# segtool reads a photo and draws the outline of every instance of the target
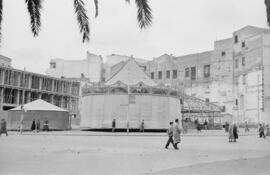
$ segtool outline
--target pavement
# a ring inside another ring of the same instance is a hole
[[[78,129],[73,129],[75,130],[61,131],[39,132],[39,133],[30,132],[30,131],[23,132],[23,135],[43,135],[62,136],[167,136],[167,133],[165,132],[129,132],[128,134],[125,132],[116,132],[112,133],[112,132],[92,131],[82,131]],[[182,134],[183,137],[190,136],[200,136],[198,137],[205,136],[225,136],[229,135],[223,130],[203,130],[200,132],[194,129],[189,129],[187,134]],[[258,135],[258,133],[257,129],[250,129],[250,132],[245,132],[244,129],[240,128],[239,131],[239,136],[243,136]],[[14,131],[10,131],[9,134],[14,135],[18,135],[18,132]]]
[[[109,174],[115,175],[168,174],[217,174],[221,175],[230,174],[241,174],[249,175],[253,174],[260,175],[269,175],[270,155],[270,138],[263,139],[259,138],[255,130],[249,133],[239,137],[238,143],[228,143],[227,134],[222,131],[207,131],[200,133],[190,131],[190,133],[182,137],[179,150],[174,150],[171,145],[168,150],[164,148],[167,138],[165,133],[130,133],[128,136],[123,133],[113,133],[93,132],[79,131],[47,132],[35,133],[27,132],[20,135],[12,131],[8,137],[2,135],[0,138],[0,175],[32,175],[36,174],[43,175],[67,175],[82,174],[105,175]]]

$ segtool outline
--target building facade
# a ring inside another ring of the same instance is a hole
[[[89,52],[87,52],[87,58],[83,60],[72,60],[56,59],[52,59],[50,62],[50,67],[46,70],[46,74],[50,76],[59,78],[63,77],[68,78],[79,78],[84,77],[88,78],[91,82],[100,82],[102,77],[102,74],[103,60],[101,56],[93,54]]]
[[[48,76],[25,71],[16,69],[9,67],[4,66],[0,66],[0,112],[4,115],[5,111],[30,102],[38,99],[42,99],[57,106],[68,110],[70,115],[78,115],[78,104],[80,87],[80,83],[63,79],[55,78]]]
[[[158,83],[162,83],[173,87],[183,91],[187,94],[204,100],[217,105],[223,106],[224,113],[232,115],[235,121],[241,123],[246,121],[252,123],[265,122],[270,123],[269,100],[270,93],[269,80],[269,76],[270,48],[270,30],[251,26],[247,26],[234,32],[231,38],[217,41],[214,44],[214,49],[210,51],[182,56],[177,57],[172,55],[165,54],[149,62],[146,71],[150,77]]]

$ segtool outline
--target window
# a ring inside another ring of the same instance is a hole
[[[242,44],[242,48],[245,48],[245,41],[243,41]]]
[[[236,59],[235,62],[235,68],[238,68],[238,59]]]
[[[169,79],[170,79],[170,70],[167,70],[166,73],[166,78]]]
[[[162,71],[159,71],[158,74],[158,79],[162,79]]]
[[[177,70],[173,70],[173,79],[176,79],[177,77]]]
[[[185,68],[185,77],[189,77],[189,68]]]
[[[236,34],[234,37],[234,43],[238,43],[238,36]]]
[[[242,66],[245,66],[245,57],[242,57]]]
[[[210,77],[210,65],[204,65],[204,77],[206,78]]]
[[[224,51],[222,51],[221,54],[221,56],[226,56],[226,52]]]
[[[154,72],[151,72],[151,79],[154,79]]]
[[[56,68],[56,63],[55,62],[51,62],[50,64],[50,68]]]
[[[196,80],[196,67],[191,67],[191,80]]]

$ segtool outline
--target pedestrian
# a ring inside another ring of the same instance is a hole
[[[204,125],[204,129],[207,130],[208,128],[208,124],[207,120],[205,120]]]
[[[144,132],[144,121],[143,119],[140,125],[140,132]]]
[[[264,126],[261,124],[259,124],[259,137],[261,138],[265,138],[266,137],[264,132],[265,130]]]
[[[270,129],[269,124],[267,124],[265,130],[266,128],[266,135],[265,133],[266,136],[270,136]]]
[[[201,132],[201,128],[202,130],[201,125],[198,121],[197,123],[197,127],[196,125],[197,132]]]
[[[177,119],[175,119],[175,124],[173,128],[174,147],[175,149],[179,149],[177,145],[178,145],[179,142],[180,144],[181,138],[180,139],[181,130],[179,124],[179,120]]]
[[[169,137],[167,142],[165,146],[166,149],[168,149],[168,147],[170,144],[170,142],[173,146],[174,148],[173,135],[173,122],[170,122],[169,125],[170,125],[168,129],[167,130],[168,137]]]
[[[233,128],[233,124],[231,124],[230,126],[229,124],[228,134],[229,142],[233,142],[234,140]]]
[[[7,129],[6,124],[7,126],[5,119],[1,119],[0,124],[0,137],[4,132],[6,135],[7,137],[8,135]]]
[[[228,122],[225,122],[225,132],[229,132],[229,126],[230,126]]]
[[[245,122],[245,132],[249,132],[249,129],[248,124],[249,123]]]
[[[236,124],[233,125],[233,130],[234,140],[232,141],[236,142],[236,140],[237,140],[239,136],[238,135],[238,128]]]
[[[37,120],[36,127],[36,131],[39,132],[40,130],[40,122],[41,121]]]
[[[36,127],[35,119],[34,121],[33,119],[31,126],[31,131],[35,131]]]
[[[49,131],[49,124],[48,120],[45,120],[43,126],[43,131]]]
[[[115,132],[116,122],[115,118],[114,120],[113,118],[112,125],[112,132]]]

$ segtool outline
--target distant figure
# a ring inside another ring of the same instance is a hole
[[[33,119],[31,126],[31,131],[35,131],[36,127],[35,119],[34,121]]]
[[[36,131],[39,132],[40,130],[40,122],[41,121],[37,120],[36,127]]]
[[[249,123],[245,122],[245,132],[249,132],[249,129],[248,124]]]
[[[115,132],[116,122],[115,118],[114,120],[113,118],[112,125],[112,132]]]
[[[201,125],[198,121],[197,123],[197,127],[196,125],[197,132],[201,132],[201,128],[202,130]]]
[[[266,136],[270,136],[270,128],[268,123],[266,126]]]
[[[264,132],[265,130],[264,126],[261,124],[259,124],[259,137],[261,138],[265,138],[266,137]]]
[[[43,126],[43,131],[49,131],[49,124],[48,120],[45,120]]]
[[[8,136],[6,125],[7,125],[5,119],[1,119],[0,124],[0,137],[3,133],[7,134],[5,135]]]
[[[173,128],[173,133],[174,143],[174,147],[175,149],[179,149],[177,145],[179,142],[180,144],[181,138],[180,139],[181,130],[179,125],[179,121],[177,118],[175,121],[175,124]]]
[[[234,140],[232,141],[236,142],[236,140],[237,140],[239,136],[238,135],[238,128],[236,124],[233,125],[233,130]]]
[[[208,128],[208,124],[207,120],[205,120],[204,125],[204,129],[207,130]]]
[[[228,122],[225,122],[225,132],[229,132],[229,126],[230,126]]]
[[[228,134],[229,142],[233,142],[235,138],[234,137],[233,128],[233,124],[231,124],[230,126],[229,124]]]
[[[168,147],[170,144],[170,142],[173,146],[174,148],[173,135],[173,122],[170,122],[169,125],[170,125],[168,129],[167,130],[168,137],[169,137],[167,142],[165,146],[166,149],[168,149]]]
[[[140,132],[144,132],[144,120],[142,120],[140,127]]]

